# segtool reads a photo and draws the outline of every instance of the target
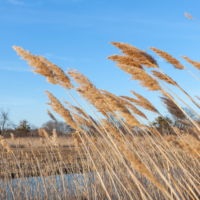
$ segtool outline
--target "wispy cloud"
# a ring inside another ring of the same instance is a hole
[[[55,59],[62,60],[68,62],[74,62],[74,59],[69,58],[62,56],[57,56],[50,53],[46,53],[45,55],[44,53],[44,57],[48,59],[52,59],[50,58]]]
[[[87,62],[90,60],[87,58],[83,58],[79,60],[77,60],[63,56],[60,56],[54,55],[50,53],[47,53],[43,55],[45,58],[50,59],[60,60],[71,63],[80,63]]]
[[[10,3],[18,5],[25,5],[23,1],[12,0],[8,0]]]
[[[27,72],[32,70],[29,69],[22,68],[18,68],[4,67],[0,67],[0,70],[15,71],[20,72]]]
[[[9,2],[16,5],[27,6],[35,6],[40,5],[43,3],[40,1],[34,3],[29,3],[31,4],[27,3],[24,3],[26,2],[19,0],[21,1],[17,0],[8,0]]]
[[[84,0],[69,0],[72,2],[79,2]]]
[[[2,61],[4,62],[0,62],[0,70],[12,71],[19,72],[29,72],[30,70],[31,69],[27,66],[23,66],[22,64],[14,62],[8,61]]]
[[[51,0],[52,2],[56,2],[56,3],[60,2],[62,3],[71,2],[75,2],[73,3],[84,1],[82,0]]]

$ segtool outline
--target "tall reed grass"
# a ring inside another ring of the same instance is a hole
[[[150,91],[155,91],[162,94],[161,100],[169,113],[178,119],[186,128],[182,130],[172,125],[166,120],[174,134],[166,130],[162,135],[139,108],[145,109],[165,119],[155,106],[146,98],[135,92],[131,91],[135,98],[127,96],[117,96],[107,91],[97,89],[89,79],[78,71],[70,68],[66,73],[60,68],[43,57],[31,54],[20,47],[14,47],[19,56],[26,60],[34,73],[42,75],[52,84],[60,85],[74,102],[74,106],[66,101],[62,104],[51,92],[46,91],[49,101],[48,105],[66,121],[75,131],[73,135],[74,143],[70,144],[66,138],[67,151],[59,145],[56,130],[51,137],[44,129],[39,129],[40,140],[43,147],[40,152],[28,142],[26,150],[21,149],[19,143],[14,150],[2,137],[0,141],[5,151],[1,152],[0,158],[1,172],[1,191],[0,195],[2,199],[132,199],[160,199],[200,199],[200,193],[200,127],[198,121],[191,118],[177,102],[177,98],[198,117],[199,103],[185,91],[174,80],[161,70],[153,56],[129,44],[114,42],[110,43],[120,49],[123,55],[115,55],[107,57],[118,64],[116,66],[132,76],[132,80],[136,80],[145,88]],[[178,70],[189,70],[168,53],[152,47],[150,49],[163,58]],[[93,116],[89,115],[71,94],[70,90],[75,90],[79,96],[91,111]],[[168,84],[175,86],[185,94],[185,99],[181,99],[169,88]],[[186,57],[182,57],[199,70],[200,63]],[[56,121],[54,115],[48,110],[49,117]],[[190,104],[194,104],[197,108],[192,110]],[[151,72],[145,68],[154,68]],[[16,179],[11,179],[14,173]],[[188,106],[187,99],[191,102]],[[16,140],[13,134],[12,140]]]

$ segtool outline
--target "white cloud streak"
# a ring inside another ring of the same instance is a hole
[[[50,53],[46,53],[45,55],[44,53],[44,57],[48,59],[52,59],[50,58],[55,59],[62,60],[68,62],[74,62],[74,60],[73,59],[62,56],[57,56]]]
[[[4,67],[0,67],[0,70],[15,71],[16,72],[28,72],[32,70],[29,69],[22,68],[18,68]]]
[[[9,2],[15,5],[28,6],[35,6],[40,5],[43,3],[41,1],[34,3],[29,3],[31,4],[27,3],[23,2],[25,1],[12,0],[8,0]]]
[[[27,72],[31,71],[29,67],[27,65],[23,65],[20,63],[9,61],[1,61],[0,64],[0,70],[12,71],[17,72]]]
[[[11,3],[17,5],[25,5],[24,2],[15,0],[7,0]]]

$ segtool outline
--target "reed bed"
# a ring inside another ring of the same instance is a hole
[[[0,155],[1,199],[111,199],[142,199],[146,200],[163,199],[200,199],[200,193],[200,159],[200,128],[198,120],[191,118],[180,105],[179,100],[198,117],[199,102],[192,97],[161,69],[152,55],[129,44],[114,42],[110,43],[120,49],[123,55],[114,55],[107,57],[117,63],[117,67],[130,74],[133,80],[139,81],[139,85],[152,92],[157,92],[162,95],[160,98],[169,113],[177,119],[186,128],[180,129],[170,124],[167,120],[170,130],[159,131],[139,108],[147,110],[165,119],[155,106],[147,99],[134,91],[130,91],[131,96],[117,96],[107,91],[97,89],[93,83],[85,76],[75,69],[69,69],[66,73],[60,68],[43,57],[31,54],[20,47],[14,47],[19,56],[26,60],[31,67],[33,72],[46,77],[48,82],[55,85],[60,85],[74,101],[74,105],[66,101],[60,102],[51,92],[46,91],[49,100],[48,104],[54,112],[58,113],[75,131],[73,135],[73,143],[65,139],[66,147],[62,147],[55,129],[51,136],[43,129],[39,129],[41,149],[35,148],[29,141],[24,149],[16,142],[16,148],[11,148],[10,144],[2,137],[0,141],[3,149]],[[189,70],[168,53],[152,47],[150,49],[163,58],[177,70]],[[81,99],[92,112],[94,116],[88,114],[71,94],[71,90],[75,90]],[[191,103],[179,97],[169,88],[168,84],[172,85],[182,91]],[[199,71],[200,63],[184,56],[182,57]],[[49,117],[56,121],[54,115],[48,110]],[[190,104],[195,104],[196,109],[191,109]],[[154,68],[151,72],[148,68]],[[15,137],[11,135],[13,142]]]

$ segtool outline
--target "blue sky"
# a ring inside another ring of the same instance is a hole
[[[68,68],[73,68],[78,70],[88,77],[98,88],[107,90],[117,95],[127,95],[131,96],[129,90],[133,90],[146,97],[161,110],[163,109],[158,98],[158,93],[148,92],[134,81],[128,81],[130,77],[116,67],[114,63],[107,59],[108,56],[120,52],[108,42],[115,41],[129,43],[141,49],[144,49],[158,59],[160,67],[170,76],[176,80],[192,97],[199,95],[198,84],[200,83],[185,71],[180,71],[175,69],[153,53],[148,47],[155,47],[165,51],[177,58],[194,73],[200,78],[199,72],[182,59],[179,55],[185,55],[196,61],[200,61],[199,55],[200,49],[200,27],[192,20],[187,19],[184,15],[184,12],[188,12],[195,18],[200,21],[199,9],[200,5],[200,0],[170,0],[166,1],[152,0],[142,0],[138,1],[130,0],[103,0],[99,1],[95,0],[27,0],[0,0],[0,33],[1,37],[0,50],[0,108],[10,109],[10,116],[12,121],[18,124],[20,120],[26,119],[32,124],[40,126],[49,119],[46,111],[49,105],[45,105],[48,101],[44,90],[48,90],[61,100],[62,97],[68,101],[72,102],[62,88],[58,86],[53,86],[46,82],[44,77],[37,76],[30,71],[29,67],[24,60],[20,60],[16,53],[12,48],[13,45],[20,46],[34,54],[41,55],[45,57],[65,70]],[[185,98],[177,89],[174,90],[180,97]],[[154,117],[151,113],[147,113],[150,119]],[[185,101],[191,105],[189,101],[186,98]]]

